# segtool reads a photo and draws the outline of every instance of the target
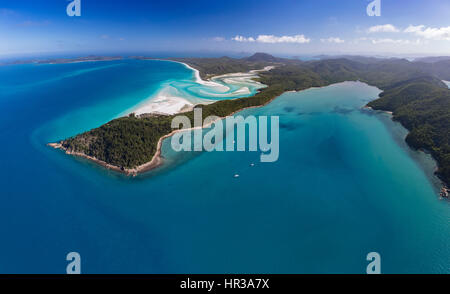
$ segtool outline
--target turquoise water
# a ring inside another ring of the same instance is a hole
[[[140,114],[155,112],[166,114],[174,114],[185,110],[184,106],[192,108],[195,104],[204,103],[208,104],[220,100],[232,99],[246,97],[256,94],[258,90],[267,86],[253,80],[258,77],[254,71],[246,73],[240,73],[217,76],[206,82],[200,79],[199,72],[184,64],[183,65],[190,70],[194,71],[194,78],[190,77],[186,79],[173,79],[161,84],[159,90],[153,95],[138,105],[122,113],[127,114],[134,112]]]
[[[265,107],[243,111],[243,115],[280,115],[280,159],[274,163],[259,163],[259,152],[176,153],[170,150],[170,140],[165,140],[163,151],[167,164],[163,168],[135,178],[128,178],[49,148],[45,144],[98,126],[132,108],[160,91],[162,85],[192,82],[193,73],[180,64],[160,61],[124,61],[54,65],[25,65],[0,67],[0,106],[3,111],[0,120],[2,162],[0,208],[0,273],[65,273],[65,255],[74,250],[81,254],[84,273],[365,273],[367,253],[374,251],[381,253],[383,273],[450,273],[450,204],[438,198],[436,180],[432,175],[434,164],[427,156],[411,151],[403,141],[406,131],[384,114],[360,109],[368,101],[377,97],[379,90],[361,83],[350,82],[296,93],[286,93]]]

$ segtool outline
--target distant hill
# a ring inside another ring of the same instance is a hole
[[[446,61],[450,61],[450,56],[440,56],[436,57],[428,57],[418,58],[414,59],[414,62],[434,63],[437,62]]]
[[[450,80],[450,59],[446,60],[445,59],[441,61],[431,62],[420,62],[416,61],[411,64],[413,64],[417,67],[418,67],[422,70],[443,80]]]
[[[249,57],[243,58],[243,60],[245,60],[249,62],[279,62],[283,60],[282,58],[277,58],[269,54],[263,53],[255,53],[255,54]]]
[[[321,60],[338,59],[345,59],[355,61],[362,63],[373,63],[378,62],[382,60],[386,60],[389,58],[375,57],[364,56],[352,55],[318,55],[313,57]]]
[[[214,76],[226,74],[230,73],[245,72],[252,70],[260,69],[269,64],[269,62],[256,60],[254,61],[249,61],[242,59],[236,59],[224,56],[219,58],[175,58],[169,59],[176,61],[186,63],[199,71],[202,78],[206,79],[210,78]]]

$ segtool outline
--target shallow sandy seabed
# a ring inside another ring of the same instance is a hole
[[[263,88],[264,84],[252,80],[257,77],[257,72],[270,70],[274,67],[266,67],[261,70],[253,70],[247,73],[233,73],[214,77],[207,81],[202,80],[200,76],[199,71],[186,64],[182,63],[188,68],[194,71],[195,80],[194,85],[197,89],[197,93],[203,97],[187,97],[172,84],[163,87],[160,91],[139,105],[127,112],[126,115],[133,112],[137,115],[149,113],[169,114],[170,115],[186,111],[190,109],[197,104],[209,104],[215,102],[221,98],[225,99],[236,98],[252,94],[250,87],[258,88]],[[232,87],[237,89],[231,92]]]

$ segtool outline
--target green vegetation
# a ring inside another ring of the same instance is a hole
[[[439,164],[438,174],[448,185],[450,181],[450,90],[442,83],[441,79],[450,80],[450,67],[447,60],[432,63],[412,62],[402,59],[382,59],[359,57],[340,58],[306,62],[278,58],[265,54],[256,54],[251,57],[243,59],[221,58],[186,58],[173,60],[184,62],[200,70],[202,78],[206,78],[215,75],[259,69],[274,64],[276,68],[268,72],[261,72],[259,81],[268,86],[252,97],[219,101],[213,104],[200,106],[203,110],[204,117],[212,115],[223,117],[244,108],[263,105],[286,91],[307,89],[350,80],[359,80],[378,87],[384,91],[377,100],[368,104],[374,109],[392,111],[395,119],[401,122],[410,132],[406,140],[414,148],[429,150]],[[139,118],[132,116],[114,120],[98,128],[61,142],[68,151],[80,152],[117,166],[130,169],[150,161],[156,151],[158,139],[172,131],[170,127],[172,116],[148,116]],[[193,112],[185,114],[192,119]]]
[[[116,119],[98,128],[63,141],[62,145],[69,150],[91,156],[113,165],[123,168],[131,168],[136,167],[151,160],[157,149],[157,143],[160,138],[172,131],[171,127],[171,121],[168,116],[158,116],[143,118],[138,118],[133,115],[132,116]]]
[[[439,85],[439,80],[426,77],[401,83],[381,94],[381,98],[368,104],[375,109],[392,111],[395,119],[402,123],[410,132],[406,139],[407,143],[414,148],[419,149],[423,149],[429,151],[438,162],[439,166],[438,174],[448,185],[450,181],[450,90]]]
[[[186,63],[200,71],[200,76],[204,79],[208,79],[214,76],[231,73],[243,72],[247,72],[251,70],[263,68],[264,62],[259,61],[245,62],[227,57],[223,57],[219,58],[175,58],[170,60]]]

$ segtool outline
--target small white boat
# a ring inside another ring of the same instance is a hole
[[[442,198],[449,198],[449,193],[447,188],[443,187],[441,190],[440,195]]]
[[[234,178],[239,178],[241,176],[238,174],[236,174],[235,173]]]

